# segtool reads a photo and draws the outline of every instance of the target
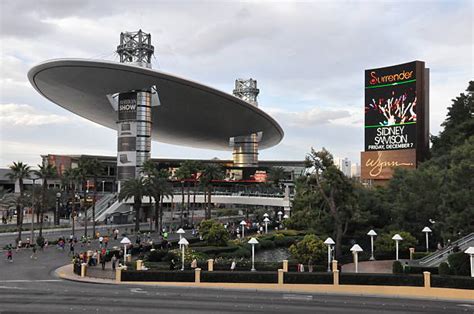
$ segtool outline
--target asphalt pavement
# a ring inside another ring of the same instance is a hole
[[[300,293],[271,292],[242,290],[242,291],[219,289],[125,285],[107,285],[75,282],[60,279],[53,274],[55,269],[70,262],[66,251],[62,251],[53,246],[39,253],[36,260],[30,258],[31,250],[14,251],[14,260],[11,264],[3,257],[0,263],[0,313],[100,313],[104,312],[123,313],[255,313],[415,313],[474,313],[474,303],[412,299],[389,298]]]

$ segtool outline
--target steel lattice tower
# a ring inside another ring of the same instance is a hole
[[[243,136],[238,136],[233,138],[233,162],[235,167],[254,167],[258,166],[258,147],[259,137],[257,133]],[[232,93],[237,97],[257,107],[258,107],[257,97],[259,93],[259,89],[257,87],[257,81],[252,79],[245,80],[243,79],[237,79],[235,82],[235,88]]]

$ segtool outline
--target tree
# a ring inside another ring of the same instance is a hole
[[[64,171],[62,175],[62,180],[63,178],[66,188],[66,192],[70,193],[69,198],[71,202],[71,211],[70,215],[72,222],[72,235],[75,236],[75,220],[77,215],[76,204],[76,197],[78,177],[78,173],[77,169],[69,168]]]
[[[183,219],[185,203],[185,198],[184,189],[185,181],[191,178],[192,174],[190,167],[188,165],[187,161],[184,161],[178,169],[175,174],[176,178],[181,182],[181,188],[182,200],[181,204],[180,221],[180,225],[182,228],[183,224]]]
[[[356,209],[356,200],[354,194],[352,182],[335,166],[332,155],[324,148],[320,151],[315,151],[312,147],[311,153],[307,155],[306,162],[309,167],[310,174],[307,178],[309,186],[314,189],[322,200],[325,207],[328,211],[332,219],[333,227],[333,233],[336,239],[336,257],[340,256],[341,252],[342,237],[347,231],[350,222]]]
[[[22,180],[29,178],[31,170],[29,166],[25,163],[18,161],[20,162],[15,162],[9,167],[10,171],[7,175],[9,179],[14,181],[18,180],[19,184],[20,196],[19,194],[17,205],[17,220],[18,236],[18,240],[21,240],[21,236],[23,224],[23,212],[24,208],[23,204],[24,192],[24,181]]]
[[[268,176],[268,180],[276,187],[278,187],[280,183],[280,181],[284,179],[285,177],[284,167],[272,167],[269,169]]]
[[[121,202],[128,199],[133,198],[134,203],[133,206],[135,214],[135,232],[138,232],[140,227],[140,212],[142,204],[142,200],[143,196],[147,195],[148,191],[143,177],[139,177],[137,178],[131,179],[124,182],[120,192],[117,199]]]
[[[85,157],[81,157],[78,162],[78,167],[74,169],[77,176],[77,178],[80,183],[82,189],[83,195],[83,201],[82,205],[84,213],[84,237],[86,237],[87,239],[88,233],[88,217],[87,198],[87,190],[88,192],[87,182],[89,175],[88,161]]]
[[[152,221],[151,217],[153,198],[155,201],[155,218],[154,216],[155,222],[158,218],[156,214],[156,204],[157,200],[156,198],[154,199],[155,194],[153,190],[153,179],[157,174],[158,170],[156,164],[150,159],[149,159],[144,162],[142,166],[141,173],[146,177],[145,182],[148,191],[147,196],[149,197],[149,201],[150,231],[152,228]],[[157,227],[157,222],[154,226]]]
[[[199,231],[203,238],[209,245],[222,246],[226,246],[229,239],[229,234],[225,228],[222,224],[214,220],[210,219],[211,220],[203,220],[200,224]]]
[[[313,234],[308,234],[300,241],[290,246],[289,250],[292,256],[301,263],[307,264],[310,272],[312,272],[313,267],[314,263],[323,263],[327,249],[323,241]]]
[[[201,175],[199,179],[201,184],[205,189],[208,196],[206,201],[208,202],[206,212],[206,219],[211,219],[211,197],[213,186],[213,181],[220,180],[224,178],[224,173],[222,169],[219,165],[215,164],[206,164],[202,170]]]
[[[48,208],[49,199],[48,190],[48,180],[57,177],[57,172],[56,167],[48,163],[49,164],[43,165],[38,165],[39,170],[34,171],[35,175],[42,180],[41,205],[39,209],[40,216],[39,225],[39,237],[43,237],[42,236],[44,217],[44,213]],[[55,212],[54,218],[56,222],[58,213]]]
[[[92,178],[93,182],[94,190],[93,189],[92,208],[92,220],[93,234],[93,238],[95,238],[96,234],[95,208],[97,196],[97,192],[98,180],[99,176],[103,174],[104,170],[104,165],[96,158],[92,159],[87,162],[86,170],[87,174],[88,177]]]

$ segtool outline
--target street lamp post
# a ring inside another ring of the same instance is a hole
[[[182,239],[184,234],[185,234],[185,232],[183,228],[179,228],[177,231],[177,234],[179,234],[179,238],[180,240]]]
[[[54,223],[55,225],[59,225],[59,220],[60,222],[59,215],[59,209],[61,194],[62,193],[58,192],[56,194],[57,203],[56,201],[56,209],[54,217],[55,219]]]
[[[277,216],[278,214],[279,222],[281,222],[283,213],[282,211],[278,211]]]
[[[426,242],[426,252],[429,252],[429,233],[433,232],[432,231],[429,227],[424,227],[422,231],[424,234],[425,232]]]
[[[377,234],[374,230],[370,230],[367,234],[368,235],[371,237],[371,256],[369,260],[373,261],[374,259],[375,261],[374,254],[374,236],[378,235]]]
[[[180,245],[182,252],[181,250],[182,256],[182,266],[181,271],[184,271],[185,252],[185,248],[189,243],[186,238],[182,237],[178,243]]]
[[[396,259],[398,262],[399,258],[399,241],[403,240],[403,239],[399,234],[395,234],[391,239],[396,241]]]
[[[471,277],[474,277],[474,247],[470,247],[464,251],[465,253],[470,255],[470,261]]]
[[[120,243],[124,245],[124,266],[126,266],[127,254],[127,245],[131,244],[131,242],[129,238],[128,237],[124,237],[121,241]]]
[[[265,232],[267,235],[268,231],[268,224],[270,221],[268,217],[267,216],[264,220],[265,228]]]
[[[324,242],[325,246],[326,244],[328,248],[328,266],[327,271],[330,272],[331,272],[331,253],[332,245],[336,245],[335,244],[334,240],[330,237],[328,237]]]
[[[355,273],[358,273],[358,253],[363,251],[363,250],[358,244],[354,244],[350,250],[353,254],[354,258],[355,269]]]
[[[283,219],[288,219],[289,217],[286,213],[283,217]]]
[[[246,224],[245,220],[243,220],[240,222],[242,233],[242,240],[245,236],[245,227],[247,223]]]
[[[259,243],[256,239],[252,237],[248,242],[248,243],[252,245],[252,266],[251,271],[256,271],[254,264],[255,256],[255,245]]]
[[[36,178],[34,178],[32,179],[33,183],[32,198],[31,219],[31,244],[34,245],[34,221],[35,203],[35,184]]]
[[[102,180],[102,193],[106,192],[105,191],[104,186],[105,188],[105,180]]]

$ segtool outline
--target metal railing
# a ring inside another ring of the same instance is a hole
[[[474,232],[473,232],[453,242],[448,246],[425,257],[419,260],[419,264],[425,266],[435,266],[442,262],[446,260],[448,256],[452,253],[454,248],[457,247],[462,251],[474,243]]]

